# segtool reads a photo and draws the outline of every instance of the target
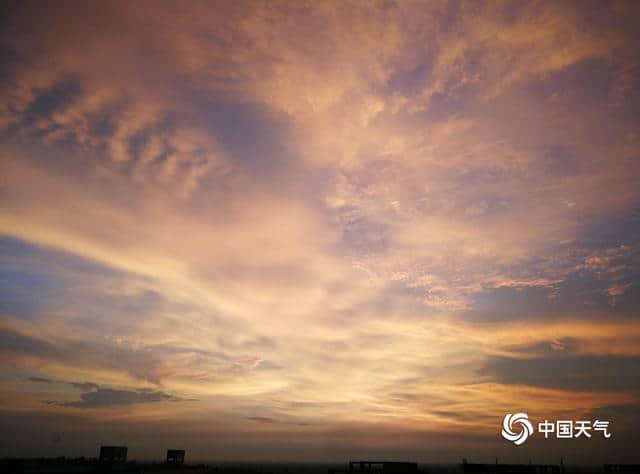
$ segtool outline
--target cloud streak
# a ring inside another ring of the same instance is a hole
[[[119,390],[107,388],[97,388],[93,390],[80,394],[80,400],[68,402],[46,402],[49,404],[75,408],[94,408],[117,407],[145,403],[168,402],[176,402],[194,400],[175,396],[169,394],[161,391],[137,391]]]

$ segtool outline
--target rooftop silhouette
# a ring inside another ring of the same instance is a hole
[[[180,465],[184,464],[185,450],[175,449],[168,449],[166,459],[167,464]]]
[[[126,462],[128,449],[126,446],[101,446],[100,450],[99,459],[102,462]]]

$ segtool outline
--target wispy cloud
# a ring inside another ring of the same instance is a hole
[[[192,401],[195,399],[180,398],[161,391],[137,391],[119,390],[107,388],[97,388],[93,390],[80,394],[80,400],[67,402],[46,401],[45,403],[49,405],[57,405],[62,407],[85,408],[96,408],[115,407],[138,404],[160,402],[169,402]]]
[[[248,420],[255,421],[259,423],[274,423],[277,421],[272,418],[268,417],[256,416],[247,417]]]
[[[190,399],[177,397],[161,391],[136,391],[118,390],[106,388],[98,388],[80,395],[80,400],[70,402],[58,403],[59,405],[67,407],[84,408],[96,408],[158,402],[176,402],[190,400]]]
[[[53,383],[53,381],[49,379],[43,377],[37,376],[32,376],[28,378],[28,380],[33,382],[44,383],[48,384]]]

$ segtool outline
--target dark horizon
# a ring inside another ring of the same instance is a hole
[[[465,459],[457,463],[420,463],[404,461],[350,461],[346,463],[321,463],[301,462],[297,463],[275,462],[249,462],[245,461],[233,462],[196,462],[175,464],[160,460],[148,461],[129,460],[121,462],[106,462],[96,458],[90,459],[54,458],[44,459],[0,459],[0,466],[11,469],[11,472],[28,474],[34,472],[42,473],[57,472],[66,465],[75,472],[165,472],[178,473],[182,472],[232,474],[262,473],[267,474],[356,474],[361,473],[384,474],[439,474],[459,472],[464,473],[517,473],[576,474],[622,472],[638,472],[639,464],[610,464],[598,465],[568,464],[561,460],[557,463],[541,464],[531,460],[525,463],[504,463],[497,459],[489,463],[479,463]]]

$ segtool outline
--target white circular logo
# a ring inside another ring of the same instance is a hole
[[[504,416],[503,427],[501,434],[506,440],[514,442],[514,444],[519,445],[523,444],[527,439],[527,438],[533,434],[533,427],[526,413],[520,413],[510,414],[510,413]],[[520,432],[514,432],[513,427],[518,423],[521,427]]]

